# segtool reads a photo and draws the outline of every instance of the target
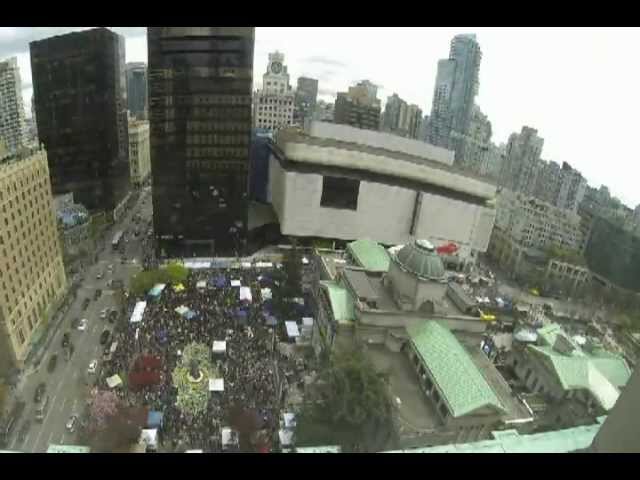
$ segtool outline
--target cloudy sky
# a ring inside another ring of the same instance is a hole
[[[381,86],[379,97],[383,99],[395,92],[410,103],[417,103],[427,114],[430,110],[438,59],[448,56],[450,39],[457,33],[476,33],[483,52],[480,74],[480,87],[477,102],[492,122],[495,143],[506,142],[510,134],[525,125],[536,128],[545,141],[542,158],[559,162],[566,161],[583,173],[592,186],[608,185],[614,194],[632,207],[640,203],[638,156],[634,141],[638,126],[636,116],[640,106],[640,65],[636,49],[640,42],[640,28],[383,28],[257,27],[256,32],[255,63],[255,87],[259,86],[266,67],[268,53],[277,49],[284,53],[293,85],[300,74],[318,78],[321,95],[327,100],[360,79],[369,79]],[[33,40],[88,27],[72,28],[57,27],[53,28],[0,28],[0,58],[17,55],[23,79],[25,105],[29,108],[32,90],[28,43]],[[144,27],[112,27],[126,37],[127,61],[146,61],[147,54]]]

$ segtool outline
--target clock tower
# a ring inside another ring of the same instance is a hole
[[[254,123],[255,127],[272,131],[292,125],[293,121],[293,107],[294,93],[290,85],[290,77],[286,66],[284,63],[285,57],[283,53],[277,51],[270,54],[266,71],[263,77],[262,89],[257,91],[254,98]]]

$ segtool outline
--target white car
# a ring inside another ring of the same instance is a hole
[[[113,264],[109,264],[107,268],[110,272],[111,271],[114,269],[114,265]]]
[[[100,314],[100,318],[102,319],[106,319],[108,313],[107,309],[102,309]]]
[[[85,331],[87,327],[88,321],[86,318],[82,318],[84,319],[81,319],[77,329],[81,331]]]
[[[93,360],[89,365],[87,372],[89,374],[95,374],[97,368],[98,362],[97,360]]]
[[[101,279],[102,277],[102,272],[98,272],[96,276],[96,279]]]

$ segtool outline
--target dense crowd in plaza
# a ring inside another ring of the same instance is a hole
[[[286,376],[288,359],[280,357],[277,343],[287,338],[281,324],[264,321],[277,316],[274,300],[261,297],[264,288],[278,296],[278,271],[274,269],[259,269],[254,266],[245,269],[191,270],[183,289],[168,285],[155,299],[149,298],[142,321],[130,324],[129,317],[137,299],[129,298],[127,323],[115,337],[118,345],[110,360],[102,369],[101,381],[113,374],[128,375],[137,358],[153,356],[161,359],[161,370],[158,383],[137,390],[130,385],[116,389],[120,398],[128,405],[143,406],[163,413],[163,425],[159,432],[160,447],[166,451],[183,451],[189,449],[200,449],[211,452],[220,451],[223,447],[220,433],[222,427],[234,426],[234,412],[242,412],[246,422],[248,416],[257,430],[264,431],[272,446],[278,437],[279,420],[284,398],[280,382]],[[210,391],[206,412],[196,416],[180,411],[176,403],[177,391],[172,382],[172,373],[180,360],[183,349],[193,342],[207,345],[210,350],[214,341],[226,341],[226,352],[218,355],[211,353],[211,361],[224,381],[224,391]],[[240,300],[239,287],[231,285],[232,279],[251,289],[251,300]],[[191,311],[190,315],[181,315],[175,311],[184,305]]]

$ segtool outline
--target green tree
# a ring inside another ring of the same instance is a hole
[[[361,349],[355,349],[334,354],[320,371],[316,381],[306,393],[301,411],[297,418],[295,440],[297,445],[339,445],[347,452],[376,452],[388,447],[395,438],[392,403],[388,388],[388,379],[386,374],[376,371]]]
[[[183,283],[187,280],[189,273],[189,269],[183,265],[179,263],[169,263],[164,269],[167,274],[169,282],[173,284]]]

